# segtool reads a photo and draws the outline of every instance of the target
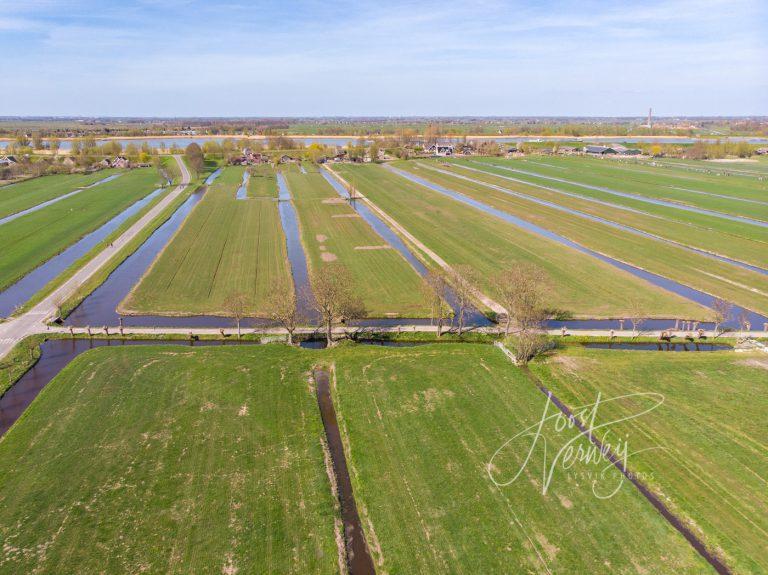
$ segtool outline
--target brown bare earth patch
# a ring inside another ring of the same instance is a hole
[[[322,200],[323,205],[324,204],[342,204],[347,203],[345,202],[347,201],[342,198],[329,198]]]
[[[562,506],[567,509],[572,509],[573,505],[572,501],[566,497],[558,494],[558,498]]]
[[[358,214],[356,213],[353,213],[349,214],[334,214],[330,217],[335,218],[358,218],[362,217]]]
[[[387,245],[375,245],[373,246],[355,246],[354,250],[374,250],[391,249],[391,246]]]
[[[316,239],[319,243],[323,243],[328,239],[327,236],[326,236],[322,234],[318,234],[316,235]]]
[[[586,367],[586,365],[595,363],[595,360],[591,358],[576,357],[564,355],[556,355],[549,360],[560,365],[566,370],[570,372],[575,373]]]
[[[325,262],[330,262],[334,261],[338,258],[335,254],[328,252],[323,252],[321,255],[321,259]]]

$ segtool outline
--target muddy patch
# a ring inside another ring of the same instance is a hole
[[[749,358],[749,359],[741,360],[737,362],[736,361],[737,365],[740,365],[759,369],[768,370],[768,359]]]
[[[356,213],[353,213],[349,214],[334,214],[330,217],[335,218],[358,218],[362,217],[358,214]]]
[[[342,198],[338,197],[340,198],[327,198],[323,200],[322,201],[323,204],[345,204],[346,200]]]
[[[320,243],[323,243],[328,240],[327,236],[326,236],[322,234],[317,234],[316,237],[316,241]]]
[[[322,261],[327,262],[332,262],[337,260],[337,256],[335,254],[328,252],[323,252],[322,254],[321,252],[321,257]]]
[[[372,246],[355,246],[354,250],[379,250],[392,249],[391,246],[387,245],[374,245]]]

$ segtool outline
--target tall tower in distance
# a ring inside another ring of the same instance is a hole
[[[647,123],[648,128],[651,129],[652,127],[652,108],[649,107]]]

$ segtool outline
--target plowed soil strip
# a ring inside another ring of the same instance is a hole
[[[318,403],[338,486],[338,497],[340,502],[349,572],[350,575],[375,575],[375,570],[371,556],[369,552],[354,498],[342,442],[330,391],[328,371],[316,370],[312,373],[316,383]]]
[[[632,471],[624,467],[621,459],[611,450],[604,447],[601,441],[592,434],[584,423],[574,416],[570,408],[557,398],[528,368],[524,367],[523,369],[527,377],[546,395],[550,398],[552,402],[600,451],[640,492],[669,523],[673,527],[680,532],[696,551],[721,575],[731,575],[731,570],[716,556],[708,550],[704,544],[683,522],[680,518],[673,514],[667,506],[646,486],[642,483]]]

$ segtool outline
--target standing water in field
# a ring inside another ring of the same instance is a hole
[[[399,236],[388,226],[362,201],[351,199],[349,202],[351,206],[386,242],[400,253],[412,266],[420,276],[425,277],[429,271],[424,265],[411,251]],[[465,320],[467,324],[475,326],[487,326],[491,324],[490,320],[473,306],[465,311]],[[322,168],[321,172],[340,197],[350,200],[349,195],[341,183],[326,170]],[[447,294],[447,302],[455,313],[458,313],[457,297],[451,288]],[[355,325],[369,325],[363,322],[354,322]]]
[[[81,192],[99,185],[105,183],[109,182],[121,176],[123,174],[114,174],[87,186],[82,187],[75,190],[21,211],[7,216],[0,219],[0,226],[18,218],[34,212],[51,205],[73,196]]]
[[[479,201],[391,166],[385,166],[385,168],[413,182],[465,204],[521,228],[574,249],[611,265],[647,281],[652,284],[709,308],[714,308],[715,297],[658,275],[614,259],[594,251],[555,233]],[[768,318],[750,310],[733,305],[733,316],[737,317],[743,314],[753,326],[758,326],[762,327],[763,323],[768,322]],[[617,320],[588,320],[591,324],[578,326],[585,328],[613,327]],[[555,327],[561,325],[576,327],[569,322],[557,321],[551,323]],[[644,326],[648,328],[649,324],[645,322]],[[667,321],[665,327],[670,327]],[[609,322],[608,326],[603,322]]]
[[[113,232],[122,224],[141,210],[163,192],[164,188],[159,188],[138,201],[94,231],[88,234],[59,254],[50,259],[29,273],[17,282],[0,293],[0,317],[11,315],[16,307],[25,304],[31,297]]]
[[[250,174],[248,170],[245,170],[243,174],[243,179],[241,185],[238,189],[236,193],[236,200],[243,200],[247,199],[247,190],[250,177]]]

